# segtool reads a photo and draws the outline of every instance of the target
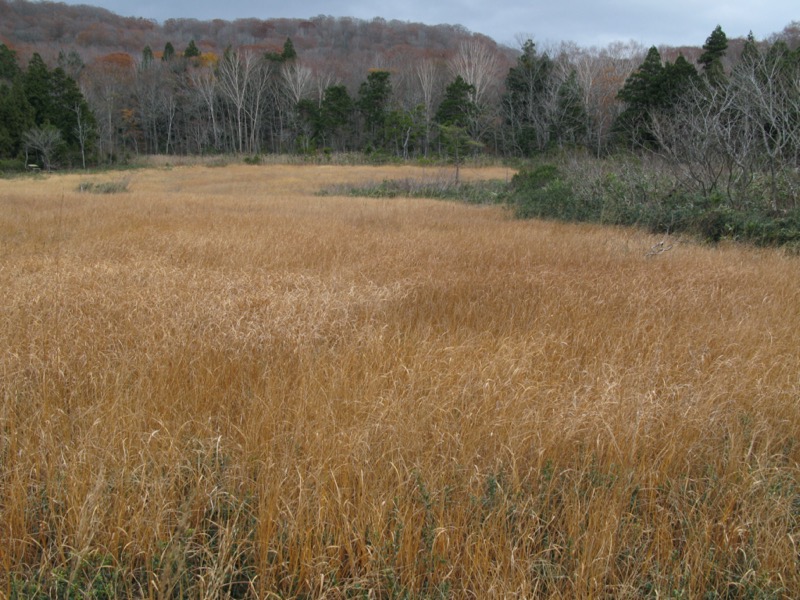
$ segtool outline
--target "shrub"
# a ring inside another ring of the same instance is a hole
[[[9,172],[21,172],[25,170],[25,165],[24,161],[20,160],[12,159],[0,159],[0,173]]]
[[[602,203],[588,199],[582,199],[574,193],[572,185],[561,174],[557,167],[551,164],[545,164],[530,170],[521,170],[511,181],[508,199],[512,205],[517,218],[548,218],[569,221],[599,221],[602,211]]]
[[[626,156],[597,160],[586,157],[559,157],[557,164],[544,164],[523,168],[512,180],[507,199],[519,218],[546,218],[573,221],[591,221],[614,225],[639,226],[655,233],[687,233],[712,242],[728,239],[763,245],[781,245],[800,246],[800,209],[794,208],[790,188],[786,193],[786,202],[793,208],[775,211],[759,194],[748,202],[733,199],[717,190],[704,194],[686,187],[678,177],[657,160]]]
[[[128,191],[129,179],[121,179],[121,180],[97,183],[93,182],[81,182],[78,187],[78,191],[96,194],[114,194],[126,192]]]

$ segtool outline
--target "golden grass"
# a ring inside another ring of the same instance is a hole
[[[314,196],[326,184],[437,174],[413,167],[238,166],[188,167],[127,173],[129,192],[116,195],[80,194],[81,181],[108,182],[114,175],[62,175],[0,182],[0,597],[319,597],[412,598],[799,597],[800,487],[800,260],[773,251],[676,243],[670,252],[645,257],[657,238],[629,230],[512,220],[500,208],[408,199],[380,200]],[[465,176],[506,178],[504,168],[467,171]]]

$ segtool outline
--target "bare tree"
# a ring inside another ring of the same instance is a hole
[[[213,145],[216,150],[220,149],[220,134],[217,119],[217,109],[216,105],[217,97],[217,83],[216,76],[212,68],[192,69],[189,74],[189,80],[195,92],[201,99],[210,120],[213,138]]]
[[[238,52],[227,50],[218,65],[218,86],[222,97],[232,104],[235,112],[236,140],[238,152],[242,153],[244,149],[244,106],[246,98],[246,91],[242,66]]]
[[[725,127],[733,124],[731,117],[731,96],[725,88],[707,89],[705,85],[699,84],[686,92],[674,106],[667,110],[656,112],[651,115],[650,130],[656,141],[656,150],[674,170],[679,181],[689,189],[707,197],[717,190],[724,175],[728,173],[732,177],[733,167],[729,148],[725,142],[726,136]]]
[[[458,52],[449,60],[449,66],[453,76],[460,76],[475,88],[473,100],[480,108],[487,101],[491,84],[497,81],[497,72],[500,64],[496,51],[485,42],[477,39],[461,42]]]
[[[440,86],[441,77],[439,64],[435,61],[431,59],[425,59],[416,64],[415,73],[421,94],[421,102],[423,109],[425,124],[424,152],[427,155],[430,143],[431,133],[431,125],[435,111],[434,107],[438,97],[437,91]]]
[[[281,74],[285,92],[293,106],[295,106],[310,93],[313,87],[313,70],[297,61],[293,61],[282,65]]]
[[[35,127],[24,133],[23,138],[24,145],[26,152],[26,165],[28,161],[27,154],[31,149],[38,153],[42,160],[44,169],[49,172],[52,168],[54,154],[63,143],[61,131],[54,127],[50,126],[43,127]]]
[[[781,54],[783,48],[775,44],[772,51],[754,56],[744,62],[732,73],[729,84],[735,96],[736,108],[748,122],[759,143],[758,151],[763,159],[765,170],[769,175],[772,210],[777,210],[779,198],[778,179],[783,170],[797,165],[798,151],[798,137],[797,117],[800,106],[800,65]]]
[[[86,170],[86,147],[89,139],[93,132],[91,127],[87,120],[86,115],[83,114],[83,110],[80,103],[76,103],[72,109],[76,116],[75,135],[80,147],[82,163],[82,168]]]
[[[227,50],[218,66],[218,86],[222,97],[232,104],[234,111],[237,150],[241,153],[255,151],[258,126],[261,116],[261,105],[268,83],[269,67],[262,59],[251,52]]]
[[[622,105],[617,99],[617,95],[627,78],[634,72],[644,55],[645,48],[637,42],[623,43],[617,42],[601,49],[562,48],[562,52],[568,52],[569,62],[574,70],[583,95],[583,101],[589,121],[588,137],[599,156],[609,137],[613,123],[622,110]]]

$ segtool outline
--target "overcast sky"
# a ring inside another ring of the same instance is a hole
[[[319,15],[368,19],[379,17],[436,25],[442,23],[459,24],[474,32],[486,34],[501,43],[517,47],[517,40],[530,37],[538,43],[572,41],[582,46],[604,46],[613,41],[637,41],[647,45],[701,45],[718,23],[730,38],[746,35],[751,29],[758,40],[780,31],[791,22],[800,20],[800,3],[796,0],[496,0],[406,0],[382,2],[363,0],[344,0],[337,2],[318,0],[213,0],[66,0],[71,4],[89,4],[106,8],[121,15],[149,18],[162,22],[169,18],[223,19],[232,20],[239,18],[307,18]]]

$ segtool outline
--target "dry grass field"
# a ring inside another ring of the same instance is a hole
[[[427,175],[420,167],[231,166],[220,168],[198,166],[88,175],[56,175],[0,181],[0,598],[800,598],[800,259],[777,251],[674,241],[671,251],[645,256],[659,238],[630,230],[513,220],[502,208],[410,199],[381,200],[314,195],[327,184]],[[81,182],[101,183],[128,177],[128,192],[113,194],[78,192]],[[506,169],[465,170],[465,177],[507,178]]]

